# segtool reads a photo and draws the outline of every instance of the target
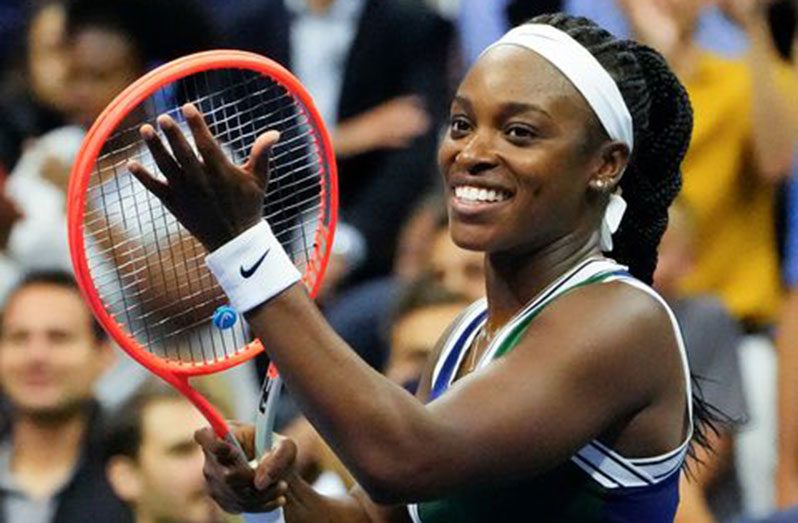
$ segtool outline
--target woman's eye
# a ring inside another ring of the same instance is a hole
[[[450,121],[450,128],[453,133],[460,133],[467,132],[470,128],[470,124],[466,118],[460,117],[453,117]]]
[[[508,136],[512,138],[519,139],[531,139],[537,136],[536,132],[532,129],[526,126],[515,125],[508,128],[506,132]]]

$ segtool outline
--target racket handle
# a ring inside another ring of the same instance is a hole
[[[262,396],[265,400],[265,405],[259,405],[258,411],[255,424],[255,452],[258,457],[262,456],[265,452],[271,449],[273,444],[273,431],[277,405],[282,386],[282,378],[278,375],[271,377],[277,373],[270,370]]]

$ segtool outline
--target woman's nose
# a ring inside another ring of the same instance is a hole
[[[460,164],[462,168],[471,174],[478,174],[483,171],[493,168],[497,162],[492,138],[485,133],[478,133],[473,134],[463,148],[457,155],[455,161]]]

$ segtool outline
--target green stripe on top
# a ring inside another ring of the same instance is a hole
[[[502,356],[512,350],[518,343],[534,318],[549,304],[561,296],[571,291],[591,284],[604,282],[606,280],[623,272],[623,271],[612,270],[596,274],[574,285],[565,287],[562,291],[555,294],[519,318],[518,322],[503,339],[499,340],[498,348],[493,353],[489,360],[492,361]]]

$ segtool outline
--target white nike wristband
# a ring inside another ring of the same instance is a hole
[[[240,313],[244,313],[276,296],[301,279],[301,275],[277,239],[266,221],[262,220],[257,224],[206,256],[205,262],[230,300],[230,305]]]

